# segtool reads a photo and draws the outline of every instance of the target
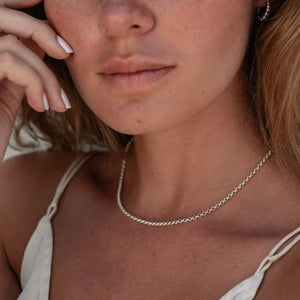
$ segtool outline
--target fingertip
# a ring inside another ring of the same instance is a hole
[[[66,109],[71,109],[72,107],[70,101],[67,96],[63,89],[61,89],[61,97]]]
[[[28,103],[31,108],[38,112],[44,112],[45,110],[49,110],[50,107],[49,106],[48,98],[45,93],[41,90],[36,89],[33,87],[27,87],[25,91],[26,97]]]
[[[45,93],[43,95],[43,102],[45,110],[48,111],[50,108],[48,99]]]
[[[74,52],[74,50],[72,48],[61,36],[57,35],[57,39],[56,37],[58,43],[64,51],[68,54],[73,54]]]
[[[70,101],[62,88],[57,89],[59,90],[54,89],[47,92],[50,98],[47,99],[49,99],[48,103],[50,104],[51,109],[57,112],[65,112],[70,109],[72,108]],[[45,106],[46,109],[47,105],[47,103]]]

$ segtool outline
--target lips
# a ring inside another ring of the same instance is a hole
[[[130,74],[139,72],[144,71],[151,71],[163,69],[172,67],[172,66],[160,63],[153,62],[149,61],[141,60],[134,59],[136,60],[114,60],[110,61],[104,65],[100,72],[100,74],[108,75],[123,74]]]
[[[100,74],[103,81],[106,85],[112,89],[117,92],[126,93],[135,93],[147,90],[155,86],[165,78],[175,67],[174,65],[161,63],[152,61],[139,59],[135,58],[130,60],[122,60],[118,59],[112,60],[106,63],[101,70],[99,74]]]

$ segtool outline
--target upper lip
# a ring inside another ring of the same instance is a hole
[[[106,63],[105,63],[100,72],[102,74],[110,75],[123,73],[125,74],[138,72],[143,71],[157,70],[160,69],[174,67],[171,65],[167,65],[162,63],[150,61],[144,59],[140,59],[134,58],[136,59],[115,59],[111,60]]]

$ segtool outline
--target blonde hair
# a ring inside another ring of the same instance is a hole
[[[254,25],[252,37],[249,44],[250,50],[248,56],[249,63],[247,83],[247,87],[250,93],[254,110],[262,139],[266,147],[272,151],[278,163],[282,169],[287,171],[292,175],[300,176],[300,4],[299,0],[294,0],[278,1],[272,1],[272,15],[267,22]]]
[[[271,16],[266,22],[254,21],[250,35],[249,48],[245,57],[246,69],[245,84],[250,96],[250,103],[257,121],[257,125],[263,142],[268,149],[272,150],[276,159],[282,168],[296,174],[300,177],[300,34],[300,0],[273,0]],[[34,138],[47,140],[52,146],[63,150],[82,151],[85,145],[99,146],[105,145],[112,151],[117,151],[128,141],[129,137],[114,131],[102,122],[86,105],[77,92],[64,61],[56,61],[46,56],[46,61],[49,66],[56,74],[62,86],[72,101],[73,109],[63,114],[51,112],[43,113],[38,113],[31,109],[24,100],[22,104],[15,132],[18,144],[23,145],[20,135],[21,128],[26,128]],[[42,4],[32,9],[28,11],[37,17],[44,18]]]

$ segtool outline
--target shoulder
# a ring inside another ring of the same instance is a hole
[[[61,178],[68,167],[76,158],[77,154],[65,152],[43,151],[14,157],[0,164],[0,188],[1,192],[0,201],[0,242],[3,243],[9,262],[17,273],[19,272],[20,262],[26,244],[39,220],[46,212],[47,208],[55,194],[56,188]]]
[[[272,264],[269,270],[266,271],[264,280],[262,285],[259,291],[256,300],[264,299],[288,299],[286,300],[300,299],[300,288],[299,284],[300,272],[300,240],[284,255]],[[299,240],[300,233],[299,231],[298,235],[293,237],[289,242],[290,243],[298,236]],[[286,247],[289,244],[285,244]]]
[[[0,201],[0,235],[3,222],[17,221],[26,218],[26,220],[32,219],[36,220],[43,215],[54,196],[58,185],[66,171],[70,166],[82,153],[77,153],[57,151],[43,151],[14,157],[0,164],[0,188],[1,192]],[[110,158],[110,154],[104,152],[97,154],[95,158],[85,164],[79,173],[89,181],[94,177],[105,183],[112,176],[111,171],[112,161],[116,160]]]
[[[59,181],[61,177],[72,161],[76,158],[76,154],[67,152],[51,151],[42,151],[14,157],[4,162],[0,165],[0,184],[1,194],[0,205],[6,206],[10,204],[13,205],[22,204],[29,204],[30,200],[34,201],[38,198],[39,199],[48,198],[52,196],[54,187]]]

